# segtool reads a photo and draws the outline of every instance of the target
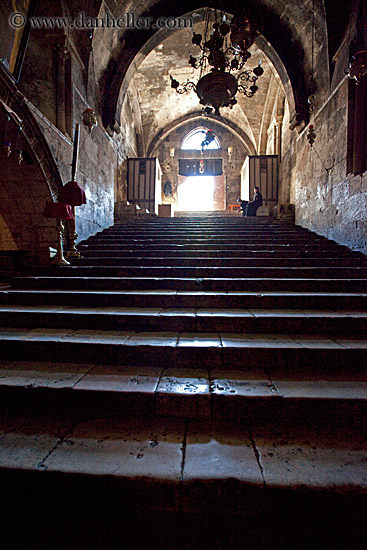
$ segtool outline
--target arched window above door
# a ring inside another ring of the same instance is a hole
[[[202,142],[205,138],[208,128],[204,127],[197,127],[190,131],[185,137],[182,142],[181,149],[184,150],[201,150],[201,146]],[[221,147],[220,141],[216,135],[214,135],[214,138],[205,149],[220,149]]]

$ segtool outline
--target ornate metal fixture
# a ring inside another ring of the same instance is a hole
[[[315,107],[316,102],[316,98],[317,99],[315,94],[313,94],[308,97],[309,110],[310,116],[313,112]]]
[[[363,50],[358,52],[353,56],[346,72],[346,73],[350,79],[355,80],[356,84],[359,85],[362,79],[367,76],[367,50]]]
[[[308,141],[311,148],[312,148],[313,144],[315,141],[317,136],[314,130],[314,125],[310,124],[308,129],[307,138]]]
[[[83,111],[82,115],[83,119],[83,123],[88,129],[89,133],[91,133],[94,127],[98,125],[98,123],[97,118],[95,112],[90,108],[88,108]]]
[[[264,72],[261,63],[252,70],[248,69],[241,72],[235,77],[232,72],[241,71],[251,55],[250,48],[258,34],[258,33],[248,13],[243,12],[241,16],[233,18],[232,22],[227,24],[226,17],[222,12],[219,17],[217,13],[210,36],[208,40],[209,18],[209,11],[206,18],[205,33],[204,37],[197,33],[193,34],[192,43],[201,49],[201,57],[193,57],[190,53],[189,65],[195,69],[200,69],[200,77],[197,83],[190,81],[181,84],[171,76],[171,86],[179,95],[194,89],[198,96],[206,114],[210,114],[214,110],[215,116],[220,116],[220,108],[225,107],[232,108],[237,103],[236,94],[239,93],[252,98],[258,89],[256,82]],[[210,72],[206,71],[211,67]]]

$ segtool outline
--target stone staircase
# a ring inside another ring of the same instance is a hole
[[[2,415],[0,426],[0,476],[2,489],[1,518],[12,541],[8,547],[29,547],[29,532],[37,543],[35,547],[106,549],[112,548],[223,549],[309,548],[316,543],[322,548],[366,548],[367,458],[366,419],[367,401],[367,264],[366,257],[302,229],[268,219],[198,213],[189,217],[127,219],[78,246],[84,256],[70,267],[34,269],[14,277],[9,288],[0,288],[0,388]]]

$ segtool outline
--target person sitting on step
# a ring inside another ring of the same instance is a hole
[[[239,198],[238,200],[237,198],[237,203],[240,205],[242,216],[245,216],[246,206],[247,208],[248,202],[249,201],[243,200]]]
[[[245,211],[243,215],[248,217],[251,216],[256,216],[256,213],[259,207],[262,206],[263,202],[263,198],[261,194],[258,186],[254,186],[254,196],[252,201],[249,201],[246,207]]]

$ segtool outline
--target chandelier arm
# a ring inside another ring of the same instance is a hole
[[[253,97],[254,93],[248,91],[248,87],[245,85],[239,85],[237,91],[239,93],[241,93],[246,96],[250,98]]]
[[[196,84],[190,81],[183,84],[180,84],[179,87],[176,88],[176,92],[180,94],[183,94],[187,92],[192,90],[196,90]]]
[[[237,80],[240,81],[246,81],[254,83],[258,80],[258,77],[256,75],[252,75],[250,70],[248,70],[238,75]]]
[[[236,49],[232,46],[230,46],[224,51],[225,55],[227,55],[231,54],[235,56],[240,55],[240,51]]]

